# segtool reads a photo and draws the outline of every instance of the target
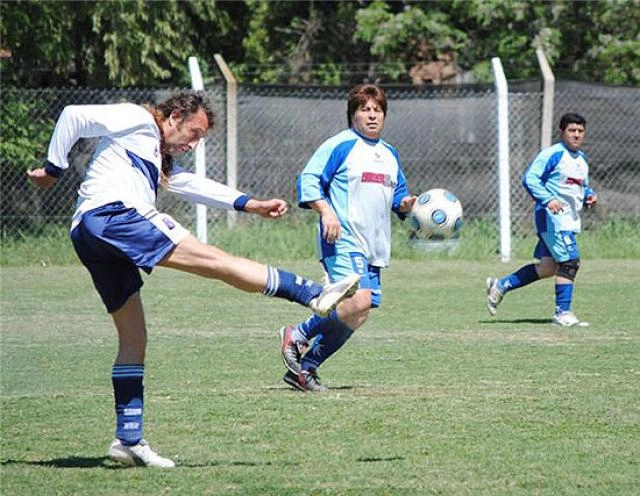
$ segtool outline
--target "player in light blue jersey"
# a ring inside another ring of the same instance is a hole
[[[166,100],[154,108],[129,104],[68,106],[64,109],[55,126],[45,166],[28,172],[29,179],[38,187],[50,188],[69,166],[68,154],[79,138],[100,138],[79,190],[77,206],[72,222],[71,237],[77,254],[90,273],[95,286],[114,322],[119,337],[119,347],[112,373],[116,418],[116,436],[107,453],[110,458],[123,464],[169,468],[175,465],[173,461],[155,453],[143,439],[143,378],[147,334],[140,292],[143,283],[139,270],[150,273],[156,264],[222,281],[235,288],[287,299],[306,306],[321,315],[327,315],[338,302],[355,291],[358,281],[353,277],[325,287],[287,271],[231,255],[218,248],[202,243],[170,216],[157,210],[155,206],[157,191],[161,187],[187,200],[225,209],[234,209],[257,214],[266,218],[279,218],[287,212],[287,203],[282,199],[257,200],[227,186],[185,171],[174,162],[174,157],[195,148],[213,125],[213,114],[203,92],[184,92]]]
[[[282,357],[287,370],[283,381],[301,391],[321,392],[327,390],[318,379],[317,370],[329,357],[341,348],[354,332],[366,322],[371,308],[379,307],[381,300],[381,269],[389,265],[391,238],[391,211],[403,219],[413,206],[416,197],[410,195],[397,151],[380,138],[387,110],[387,101],[384,91],[378,85],[358,85],[349,92],[347,107],[348,128],[324,142],[316,151],[305,166],[298,180],[298,195],[299,207],[312,209],[319,213],[318,253],[329,281],[336,281],[354,274],[360,276],[360,286],[354,297],[344,301],[327,317],[314,315],[294,326],[286,326],[280,329]]]
[[[523,186],[535,201],[534,220],[539,240],[533,253],[538,262],[526,265],[515,272],[502,278],[487,278],[487,294],[486,303],[490,314],[495,315],[499,304],[507,292],[520,288],[538,280],[555,275],[555,311],[551,322],[560,326],[576,326],[587,327],[588,323],[580,320],[571,311],[575,277],[580,265],[580,257],[575,235],[581,231],[581,211],[584,206],[590,207],[596,203],[598,197],[588,184],[589,167],[584,153],[580,150],[585,136],[586,120],[579,114],[569,113],[562,116],[559,125],[561,141],[541,151],[528,167],[524,175]]]

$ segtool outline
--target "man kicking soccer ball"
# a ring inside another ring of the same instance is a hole
[[[37,187],[50,188],[69,166],[68,154],[79,138],[100,138],[79,190],[79,197],[71,228],[71,238],[78,256],[89,272],[118,333],[119,347],[112,373],[116,420],[116,435],[107,452],[110,458],[123,464],[169,468],[175,465],[173,461],[157,454],[143,439],[143,381],[147,332],[140,291],[143,284],[139,269],[149,273],[158,265],[222,281],[237,289],[287,299],[305,306],[318,315],[327,316],[342,299],[355,293],[359,278],[356,274],[324,287],[290,272],[232,255],[216,247],[202,243],[170,216],[156,210],[156,196],[160,186],[184,199],[219,208],[249,212],[268,218],[279,218],[287,212],[287,203],[282,199],[257,200],[227,186],[185,171],[174,162],[175,157],[195,148],[213,125],[213,114],[203,92],[184,92],[168,99],[154,108],[125,103],[106,105],[76,105],[66,107],[57,121],[50,144],[46,166],[27,172],[30,179]]]
[[[523,287],[535,281],[555,275],[555,311],[551,323],[561,326],[588,326],[587,322],[581,321],[570,311],[573,295],[574,281],[581,262],[575,235],[581,231],[580,213],[584,205],[590,207],[596,203],[598,197],[588,185],[589,168],[584,153],[580,150],[585,136],[586,120],[580,114],[568,113],[562,116],[559,125],[561,141],[541,151],[529,166],[524,174],[523,185],[535,201],[534,220],[539,240],[533,254],[540,261],[522,267],[515,272],[499,279],[491,277],[486,279],[487,290],[486,305],[491,316],[497,314],[497,307],[507,292]]]

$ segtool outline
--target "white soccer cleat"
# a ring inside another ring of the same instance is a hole
[[[316,314],[320,316],[325,317],[344,299],[354,295],[358,288],[360,279],[359,274],[351,274],[343,279],[334,283],[325,285],[320,295],[310,301],[308,307]]]
[[[589,327],[589,322],[580,321],[571,311],[565,311],[554,314],[552,318],[552,323],[559,326],[564,327],[574,327],[572,326],[581,327]]]
[[[504,293],[498,289],[498,279],[490,277],[486,279],[487,296],[486,301],[487,308],[491,316],[496,315],[497,311],[497,307],[502,300],[504,295]]]
[[[171,468],[175,467],[175,463],[170,459],[162,457],[153,451],[145,441],[141,440],[138,444],[131,446],[123,445],[119,439],[115,439],[111,444],[107,452],[109,458],[123,465],[130,466],[143,466],[165,468]]]

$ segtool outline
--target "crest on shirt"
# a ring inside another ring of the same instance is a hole
[[[175,225],[171,218],[167,216],[163,216],[161,220],[166,225],[169,230],[171,230],[175,228]]]

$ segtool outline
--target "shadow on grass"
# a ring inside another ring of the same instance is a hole
[[[266,390],[273,391],[288,392],[292,392],[300,394],[307,394],[307,392],[299,390],[290,386],[284,385],[274,385],[272,386],[268,386],[261,388]],[[329,392],[335,391],[339,391],[360,389],[367,386],[357,386],[344,385],[340,386],[329,386]],[[311,393],[308,395],[312,396],[316,395],[321,396],[327,393]]]
[[[493,323],[498,324],[543,324],[547,325],[551,324],[551,319],[547,318],[542,319],[538,318],[524,318],[522,319],[489,319],[479,320],[478,322],[482,324],[489,324]]]
[[[355,460],[358,462],[364,462],[368,463],[373,462],[385,462],[392,461],[405,460],[405,457],[399,456],[392,456],[388,457],[360,457]]]
[[[39,460],[35,461],[25,460],[4,460],[0,461],[0,466],[35,466],[61,468],[94,468],[119,469],[140,468],[135,466],[125,466],[111,460],[107,457],[71,457],[46,460]],[[268,466],[274,465],[270,462],[234,461],[218,461],[213,460],[203,463],[177,462],[177,468],[185,467],[192,468],[197,468],[221,466],[245,466],[249,467]],[[296,464],[287,463],[287,465],[298,465]]]
[[[36,461],[24,460],[3,460],[0,462],[0,466],[19,465],[65,468],[98,468],[96,467],[113,468],[118,466],[106,457],[70,457],[68,458],[60,458],[48,460],[40,460]]]

